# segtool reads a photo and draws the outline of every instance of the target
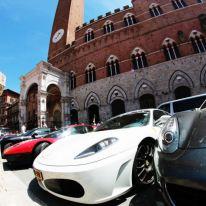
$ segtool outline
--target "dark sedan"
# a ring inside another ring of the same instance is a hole
[[[23,141],[32,139],[46,136],[47,134],[51,132],[51,129],[49,128],[36,128],[31,130],[30,130],[23,134],[10,136],[6,136],[2,138],[0,142],[1,146],[1,154],[3,158],[3,151],[7,148],[15,144]]]
[[[154,158],[155,165],[157,172],[157,179],[163,190],[166,198],[171,205],[199,205],[198,202],[205,200],[206,196],[206,109],[196,109],[198,110],[178,113],[171,117],[166,124],[162,130],[159,137],[158,142],[158,148],[156,148]],[[195,200],[195,204],[191,202]]]

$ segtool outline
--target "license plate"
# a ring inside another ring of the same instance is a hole
[[[34,169],[34,173],[37,180],[39,181],[43,181],[43,176],[41,171]]]

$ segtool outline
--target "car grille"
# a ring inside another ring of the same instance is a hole
[[[72,180],[58,179],[47,179],[49,180],[45,180],[44,183],[47,188],[48,189],[53,192],[64,196],[67,196],[75,198],[79,198],[83,197],[85,192],[84,191],[83,187],[77,182]]]

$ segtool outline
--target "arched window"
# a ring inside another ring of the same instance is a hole
[[[89,28],[86,32],[85,37],[85,42],[92,41],[90,40],[94,39],[94,33],[93,29]]]
[[[132,59],[133,69],[135,70],[141,68],[147,67],[148,65],[147,59],[145,55],[145,52],[140,48],[135,48],[132,53],[131,57]]]
[[[163,13],[162,10],[158,4],[154,3],[153,3],[149,6],[149,10],[152,17],[159,16]]]
[[[86,69],[85,75],[86,81],[86,83],[90,83],[96,81],[96,77],[95,66],[93,64],[89,64]]]
[[[111,33],[113,30],[114,32],[114,25],[112,21],[108,20],[109,21],[106,21],[103,27],[104,29],[104,34]]]
[[[121,73],[120,72],[119,62],[116,56],[111,55],[107,61],[107,76],[110,77],[108,76],[113,76]]]
[[[201,53],[206,51],[206,43],[205,38],[202,33],[199,32],[195,30],[193,30],[190,35],[190,39],[192,43],[193,48],[195,53]]]
[[[179,50],[175,41],[169,38],[166,38],[163,43],[163,48],[165,57],[167,61],[179,58],[180,56]]]
[[[72,71],[71,70],[69,78],[70,80],[70,88],[71,90],[75,88],[76,88],[76,77],[74,72]]]
[[[125,26],[129,26],[135,24],[137,22],[135,17],[134,14],[128,13],[124,16],[124,20]]]
[[[173,7],[176,9],[183,8],[187,6],[187,5],[184,0],[172,0]]]

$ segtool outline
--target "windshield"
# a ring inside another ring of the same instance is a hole
[[[21,134],[21,136],[28,136],[32,135],[32,133],[36,130],[32,129],[34,130],[29,130],[25,133]]]
[[[149,122],[150,116],[150,112],[148,111],[149,112],[144,112],[132,113],[124,115],[118,116],[107,121],[103,123],[99,126],[97,127],[95,131],[111,130],[125,128],[137,127],[146,126]]]
[[[45,136],[44,138],[59,138],[62,134],[64,132],[61,128],[61,130],[55,131]]]

